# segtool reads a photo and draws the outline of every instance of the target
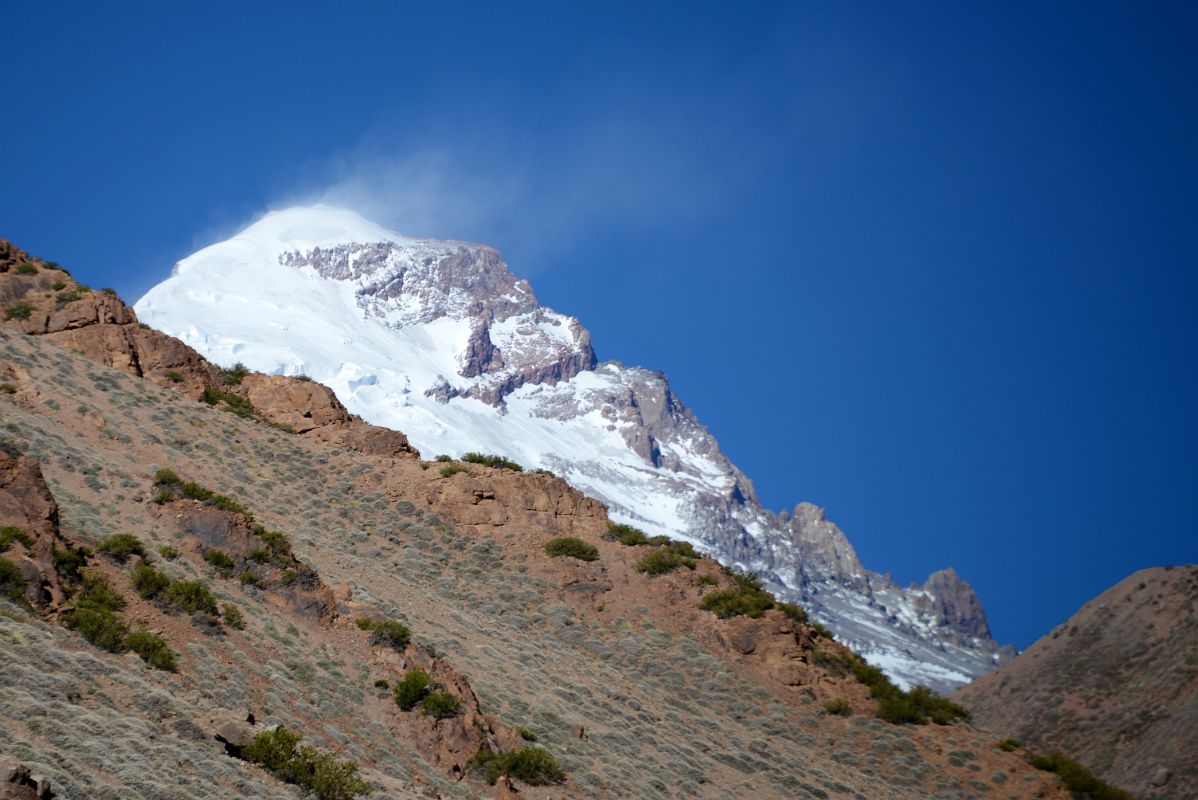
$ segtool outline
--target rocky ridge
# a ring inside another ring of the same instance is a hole
[[[404,238],[342,210],[315,208],[272,213],[237,236],[180,262],[172,276],[137,302],[140,315],[221,364],[241,360],[264,373],[307,373],[330,386],[348,407],[376,424],[402,430],[426,453],[495,452],[532,467],[547,468],[603,502],[616,519],[689,541],[724,561],[760,574],[778,594],[801,603],[845,640],[902,682],[947,690],[995,667],[1014,652],[993,642],[977,595],[957,576],[939,572],[921,586],[904,587],[861,565],[846,536],[814,506],[802,503],[792,514],[764,510],[749,480],[722,454],[718,442],[671,389],[664,374],[615,362],[596,363],[589,335],[578,320],[539,306],[529,284],[515,278],[495,250],[485,246]]]

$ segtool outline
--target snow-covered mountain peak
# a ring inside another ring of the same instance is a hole
[[[801,503],[790,516],[763,509],[749,480],[723,454],[717,441],[672,391],[664,374],[615,362],[596,363],[589,334],[578,320],[540,306],[528,282],[515,278],[496,250],[481,245],[410,238],[384,229],[351,211],[320,206],[272,212],[227,241],[203,249],[180,263],[170,278],[152,289],[134,306],[140,319],[181,339],[219,364],[241,361],[259,372],[309,375],[332,388],[346,407],[372,423],[400,430],[425,454],[494,452],[531,467],[546,467],[606,504],[613,519],[692,542],[723,561],[759,573],[781,597],[802,603],[841,638],[901,681],[948,689],[990,669],[1001,659],[972,590],[952,573],[938,573],[922,586],[904,588],[862,566],[844,534],[816,506]]]

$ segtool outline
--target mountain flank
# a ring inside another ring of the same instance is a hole
[[[1004,667],[961,689],[955,696],[974,711],[976,723],[1001,736],[1015,738],[1040,751],[1063,749],[1099,775],[1142,798],[1190,798],[1198,796],[1198,636],[1198,565],[1147,569],[1136,572],[1091,601]]]
[[[0,756],[16,779],[64,798],[294,797],[296,782],[320,797],[995,797],[1065,797],[1058,781],[937,705],[925,724],[896,724],[880,718],[884,704],[919,709],[796,608],[776,603],[753,582],[687,547],[612,524],[602,505],[552,475],[518,471],[501,459],[425,461],[394,437],[339,414],[316,382],[219,369],[182,345],[160,374],[139,356],[177,346],[152,339],[120,299],[79,288],[42,261],[20,261],[0,276],[7,325],[0,325],[0,508],[4,682],[0,690]],[[285,389],[254,394],[259,383]],[[79,321],[61,328],[51,318]]]

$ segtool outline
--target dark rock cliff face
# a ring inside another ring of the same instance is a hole
[[[1095,598],[1004,667],[960,689],[954,697],[972,709],[976,723],[1000,736],[1018,738],[1037,751],[1061,749],[1101,776],[1142,798],[1194,798],[1198,793],[1198,657],[1198,565],[1141,570]]]
[[[991,634],[982,606],[971,586],[959,577],[951,567],[933,573],[921,588],[930,596],[927,600],[921,594],[917,601],[922,609],[933,615],[938,625],[950,628],[967,636],[989,639]]]

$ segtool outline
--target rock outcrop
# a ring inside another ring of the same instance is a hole
[[[1002,737],[1018,738],[1035,751],[1062,749],[1103,778],[1143,798],[1190,799],[1198,794],[1198,655],[1198,565],[1141,570],[1095,598],[1005,666],[957,691],[956,698],[972,709],[976,723]]]

